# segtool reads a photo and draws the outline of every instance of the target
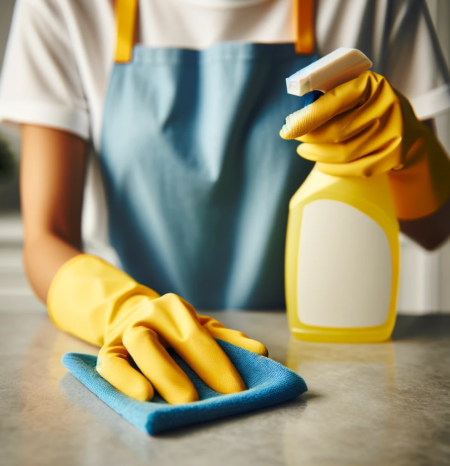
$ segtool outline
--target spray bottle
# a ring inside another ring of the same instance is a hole
[[[357,343],[385,341],[389,339],[395,323],[399,276],[399,228],[391,198],[386,174],[369,177],[338,177],[324,174],[315,167],[290,202],[286,249],[286,295],[288,319],[291,331],[296,338],[307,341]],[[360,50],[340,48],[286,79],[288,93],[299,96],[315,91],[326,92],[356,77],[372,66],[371,62]]]

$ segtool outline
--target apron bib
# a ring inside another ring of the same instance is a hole
[[[114,65],[105,102],[100,157],[109,211],[110,239],[120,258],[125,271],[138,281],[162,294],[169,292],[176,293],[199,309],[265,309],[284,308],[284,252],[289,200],[309,173],[313,164],[295,155],[298,142],[282,140],[278,134],[286,116],[302,107],[302,100],[286,93],[285,78],[316,60],[317,55],[297,55],[293,44],[256,44],[229,42],[217,44],[206,50],[133,48],[131,61]]]

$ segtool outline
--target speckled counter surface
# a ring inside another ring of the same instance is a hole
[[[95,353],[96,349],[56,330],[43,312],[0,312],[0,465],[7,465],[159,465],[261,465],[340,465],[450,465],[450,316],[400,317],[392,343],[364,345],[340,345],[304,343],[292,339],[289,334],[284,313],[240,312],[221,313],[219,317],[228,326],[238,328],[266,344],[273,358],[301,374],[308,383],[309,392],[291,402],[257,412],[178,430],[152,437],[143,434],[112,411],[67,372],[60,362],[62,355],[69,351]]]

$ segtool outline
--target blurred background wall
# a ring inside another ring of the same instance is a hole
[[[406,238],[402,236],[402,268],[398,312],[412,314],[421,314],[433,312],[450,312],[450,241],[438,251],[428,254]],[[20,261],[20,246],[22,239],[18,182],[17,173],[8,180],[0,181],[0,309],[8,296],[12,307],[16,296],[28,296],[30,300],[23,301],[23,307],[31,306],[32,295],[23,277]],[[427,0],[429,10],[437,31],[443,52],[449,64],[450,62],[450,0]],[[15,0],[0,0],[0,74],[11,19]],[[437,117],[438,135],[450,154],[450,111]],[[0,125],[0,137],[6,141],[14,155],[16,161],[18,161],[20,146],[20,138],[17,132]],[[10,279],[14,273],[21,278]]]
[[[17,175],[11,179],[1,182],[0,183],[0,212],[11,211],[17,211],[19,207],[18,180]],[[3,61],[6,43],[15,0],[0,0],[0,74],[1,72],[1,65]],[[19,136],[17,132],[11,131],[0,125],[0,135],[7,143],[18,161],[18,156],[20,144]]]

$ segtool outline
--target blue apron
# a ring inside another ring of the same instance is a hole
[[[305,179],[313,165],[296,154],[298,142],[281,140],[279,132],[286,116],[302,107],[302,100],[286,93],[285,78],[317,59],[315,55],[296,55],[293,44],[257,44],[231,42],[217,44],[204,51],[181,49],[152,49],[135,45],[131,62],[114,65],[105,102],[100,157],[109,211],[110,240],[120,257],[124,270],[137,280],[162,294],[169,292],[178,294],[199,309],[265,309],[284,308],[284,252],[289,200]]]

